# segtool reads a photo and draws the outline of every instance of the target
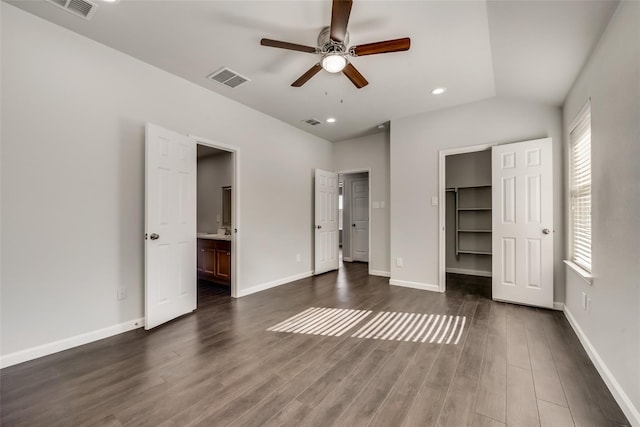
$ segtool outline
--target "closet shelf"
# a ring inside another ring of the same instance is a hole
[[[461,254],[466,254],[485,255],[492,255],[492,253],[488,251],[482,251],[464,250],[458,250],[458,253]]]
[[[453,187],[449,187],[445,189],[449,191],[454,191],[459,189],[474,188],[481,188],[490,187],[493,185],[489,184],[485,184],[487,185],[475,185],[467,186]]]
[[[452,190],[455,194],[455,253],[457,257],[461,254],[484,255],[491,255],[490,243],[487,246],[487,239],[483,236],[491,237],[491,230],[490,225],[486,224],[487,215],[481,213],[486,212],[491,215],[492,208],[487,206],[491,205],[491,185],[477,185],[479,186],[461,187],[456,187]],[[461,241],[461,235],[465,236],[463,241]],[[463,224],[461,228],[461,219],[464,219]]]

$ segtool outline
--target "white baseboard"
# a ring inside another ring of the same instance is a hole
[[[553,304],[553,309],[559,311],[564,311],[564,303],[554,301]]]
[[[451,268],[446,268],[446,273],[450,273],[468,275],[487,277],[492,277],[492,273],[488,271],[476,270],[469,269]]]
[[[352,257],[344,257],[343,255],[343,261],[346,262],[353,262],[353,261]]]
[[[111,326],[49,343],[8,354],[0,357],[0,368],[4,368],[39,358],[82,345],[133,330],[144,326],[144,318],[132,320]]]
[[[394,279],[390,279],[389,282],[390,285],[405,287],[417,289],[437,292],[441,292],[439,286],[435,285],[422,283],[418,282],[407,281]]]
[[[312,270],[307,272],[287,277],[269,282],[257,285],[247,289],[242,289],[237,291],[236,297],[238,298],[262,291],[279,286],[298,280],[303,279],[309,277],[313,275]]]
[[[385,277],[390,277],[391,275],[392,274],[388,271],[374,270],[369,270],[369,275]]]
[[[605,382],[610,391],[628,419],[633,426],[640,426],[640,411],[633,404],[629,397],[622,388],[611,372],[594,347],[569,310],[567,306],[564,306],[564,313],[570,324],[586,351],[590,359]]]

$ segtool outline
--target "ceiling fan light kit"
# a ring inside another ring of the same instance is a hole
[[[260,43],[265,46],[322,55],[321,61],[313,66],[291,85],[295,87],[300,87],[304,84],[322,69],[332,73],[341,72],[359,89],[369,84],[364,77],[347,59],[347,55],[352,57],[392,52],[405,51],[410,48],[410,38],[404,38],[348,47],[349,37],[347,27],[352,6],[352,0],[333,0],[331,26],[323,28],[318,37],[318,47],[313,47],[275,40],[263,38]]]
[[[335,53],[331,53],[324,56],[321,62],[322,68],[331,73],[336,73],[340,72],[344,69],[347,64],[346,58],[340,54]]]

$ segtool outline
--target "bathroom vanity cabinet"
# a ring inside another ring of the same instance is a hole
[[[198,278],[227,286],[231,286],[231,242],[227,240],[208,239],[204,238],[197,238],[197,268]]]

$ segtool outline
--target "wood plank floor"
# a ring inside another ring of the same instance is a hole
[[[138,330],[2,370],[0,378],[1,426],[449,426],[623,426],[629,424],[587,356],[562,313],[493,302],[487,280],[465,276],[449,275],[446,295],[387,285],[388,279],[366,275],[366,264],[352,263],[338,271],[302,280],[237,300],[216,286],[203,284],[199,290],[199,310],[149,332]],[[338,337],[265,331],[266,329],[312,306],[466,316],[467,322],[457,345],[354,338],[348,333]]]

